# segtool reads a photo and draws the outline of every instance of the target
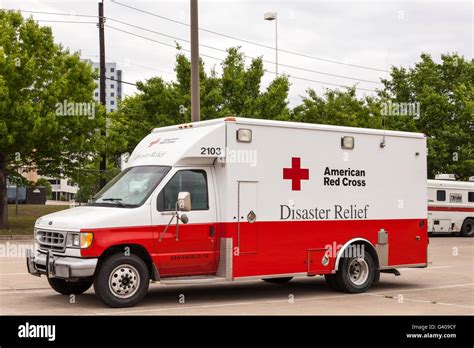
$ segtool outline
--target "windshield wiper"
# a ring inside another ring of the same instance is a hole
[[[103,198],[102,201],[110,201],[115,203],[120,206],[124,206],[124,203],[123,203],[121,198]]]

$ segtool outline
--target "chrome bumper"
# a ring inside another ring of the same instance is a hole
[[[27,255],[27,268],[29,273],[36,276],[43,274],[47,275],[50,278],[62,278],[64,279],[89,277],[93,276],[97,265],[98,259],[96,258],[78,258],[62,256],[54,256],[51,250],[47,253],[43,253],[38,251],[33,255],[30,249]]]

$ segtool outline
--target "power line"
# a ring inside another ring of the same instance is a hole
[[[297,66],[279,63],[280,66],[303,71],[308,72],[324,75],[340,78],[347,79],[376,84],[381,84],[381,82],[372,80],[368,80],[354,77],[329,73],[306,68],[299,67]],[[159,35],[176,40],[182,41],[190,44],[190,40],[184,39],[146,28],[108,17],[109,20],[128,26]],[[227,50],[203,44],[200,44],[200,46],[222,52],[227,53]],[[263,59],[262,58],[262,62],[270,64],[275,64],[275,62]],[[245,58],[250,59],[256,59],[255,57],[244,55]]]
[[[118,28],[106,25],[108,28],[141,38],[166,46],[176,49],[176,46],[156,40]],[[22,12],[31,13],[69,16],[86,17],[97,18],[97,16],[69,13],[47,12],[41,11],[17,10]],[[376,83],[380,83],[374,81],[366,80],[333,74],[325,73],[303,68],[280,64],[281,66],[311,72],[324,74],[337,77],[357,80],[365,82]],[[352,88],[349,86],[343,85],[300,77],[289,74],[288,78],[321,84],[346,88]],[[112,1],[113,3],[161,18],[184,25],[189,26],[189,24],[175,20],[146,11],[114,1]],[[133,26],[141,29],[183,41],[190,41],[183,39],[174,37],[148,29],[127,23],[127,25]],[[206,29],[200,28],[200,30],[246,42],[246,40],[215,32]],[[201,56],[220,61],[224,61],[224,59],[205,54],[200,54]],[[93,22],[60,21],[63,23],[71,23],[88,24],[96,22]],[[363,91],[376,92],[373,90],[355,86],[355,88]],[[247,42],[263,47],[274,49],[273,47],[267,46],[249,41]],[[205,45],[201,46],[225,52],[228,52],[225,50]],[[308,58],[312,58],[320,60],[325,60],[317,57],[308,56]],[[327,60],[330,62],[349,65],[345,63]],[[265,69],[266,72],[276,74],[276,72]],[[136,86],[136,84],[124,81],[124,83]],[[109,19],[124,24],[124,22],[108,18]],[[274,64],[274,62],[262,60],[264,62]],[[295,53],[293,54],[304,56],[303,54]],[[367,68],[374,70],[383,70],[372,68]],[[252,57],[244,56],[247,58],[256,59]],[[189,50],[182,48],[185,51],[190,52]],[[13,10],[11,9],[2,9],[5,10]],[[281,50],[280,51],[285,52],[285,50]],[[47,20],[41,20],[45,22]]]
[[[383,69],[365,66],[347,63],[339,61],[324,58],[313,56],[306,54],[288,50],[283,49],[279,49],[279,52],[282,52],[303,57],[335,64],[343,65],[357,68],[370,70],[382,72],[389,72]],[[270,46],[259,43],[245,39],[240,38],[226,34],[221,33],[211,30],[203,28],[199,28],[199,30],[216,35],[239,41],[258,46],[265,48],[274,50],[275,48]],[[112,0],[111,2],[118,5],[129,8],[133,10],[147,14],[158,18],[182,25],[189,26],[189,24],[181,21],[176,20],[141,9],[125,4]]]
[[[64,23],[81,24],[98,24],[95,22],[80,21],[76,21],[58,20],[45,20],[41,19],[39,20],[35,19],[36,22],[43,22],[60,23]]]
[[[105,78],[108,80],[109,80],[117,82],[126,84],[136,86],[138,85],[135,83],[130,82],[122,80],[119,80],[108,77]]]
[[[375,84],[382,84],[378,81],[364,79],[348,76],[329,73],[301,67],[280,63],[279,65],[287,68],[334,77]],[[190,43],[190,40],[184,39],[146,28],[109,17],[106,18],[106,19],[128,26],[159,35],[176,40]],[[74,16],[91,17],[97,17],[93,16],[80,14],[80,15],[64,13],[52,12],[35,11],[19,10],[25,12],[58,15]],[[76,24],[94,24],[95,22],[64,21],[54,20],[36,20],[40,22],[75,23]],[[227,50],[207,45],[201,44],[199,45],[203,47],[222,52],[227,53]],[[161,18],[162,16],[150,13],[147,11],[136,9],[138,11],[157,16]],[[263,59],[262,62],[269,64],[275,64],[275,62]],[[201,54],[203,56],[207,56],[208,58],[221,60],[218,58]],[[245,58],[250,59],[256,59],[255,57],[244,55]],[[126,7],[132,7],[130,6],[113,1],[113,2]],[[161,42],[158,43],[176,48],[171,45]],[[109,26],[107,27],[117,30],[121,29]],[[134,33],[123,31],[131,35],[135,35]],[[183,22],[175,21],[181,24],[188,25]],[[341,85],[333,84],[332,85],[340,86]],[[264,45],[263,45],[263,47],[269,47]],[[199,29],[205,31],[205,29]]]
[[[178,46],[174,45],[160,41],[143,36],[135,33],[118,28],[108,25],[104,25],[108,28],[121,32],[134,36],[141,38],[166,46],[176,49],[177,47]],[[205,54],[200,54],[201,56],[220,61],[223,61],[223,59]],[[190,52],[190,50],[183,48],[181,48],[183,51]]]
[[[137,37],[153,42],[170,47],[176,49],[176,46],[166,43],[150,38],[134,33],[108,25],[104,25],[108,28],[124,33]],[[321,81],[290,75],[289,74],[288,78],[293,79],[300,80],[317,83],[319,84],[328,85],[346,88],[351,88],[351,86],[342,85],[328,82]],[[220,61],[224,61],[224,59],[212,56],[205,54],[200,54],[201,56]],[[375,90],[358,87],[354,86],[356,89],[366,91],[372,92],[376,92]],[[276,72],[265,69],[265,71],[269,73],[276,74]],[[189,52],[190,50],[183,48],[180,49],[184,51]]]
[[[15,10],[16,9],[7,9],[3,8],[0,10],[11,11],[17,11],[29,13],[39,14],[56,15],[70,16],[81,17],[85,17],[96,18],[99,16],[95,15],[87,15],[83,14],[67,13],[49,12],[39,11],[23,10],[19,9]]]
[[[109,56],[106,55],[106,59],[122,63],[126,65],[129,65],[138,67],[150,70],[156,71],[161,73],[170,75],[174,75],[174,72],[162,70],[148,66],[143,65],[135,63],[133,63],[127,60],[122,60],[115,57]],[[99,56],[97,55],[81,54],[82,57],[87,57],[98,58]]]

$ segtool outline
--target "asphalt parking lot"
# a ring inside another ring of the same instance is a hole
[[[283,285],[272,284],[259,281],[197,285],[187,285],[173,286],[156,283],[151,284],[148,294],[140,304],[132,308],[112,309],[104,306],[94,294],[93,289],[73,299],[67,296],[59,295],[50,288],[45,277],[38,278],[27,274],[24,257],[15,257],[11,251],[0,255],[0,315],[99,315],[122,314],[145,315],[332,315],[336,314],[387,315],[474,315],[474,238],[446,237],[431,237],[429,251],[430,266],[426,269],[400,269],[401,276],[397,277],[390,274],[382,274],[380,283],[364,294],[349,294],[334,292],[327,287],[323,277],[300,278]],[[29,241],[2,241],[3,251],[11,250],[13,245],[28,245]]]

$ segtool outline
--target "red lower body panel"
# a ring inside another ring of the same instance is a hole
[[[239,227],[237,223],[220,223],[213,225],[216,229],[215,234],[209,234],[209,224],[180,225],[179,237],[176,241],[175,230],[171,225],[162,241],[158,242],[159,235],[165,226],[147,226],[112,228],[104,228],[90,231],[94,232],[94,241],[92,247],[81,251],[82,257],[97,257],[110,247],[116,245],[136,244],[144,247],[151,257],[162,277],[204,274],[214,274],[217,269],[220,255],[219,238],[233,238],[233,278],[294,273],[307,273],[311,274],[328,273],[334,269],[337,251],[350,240],[356,238],[366,239],[375,246],[378,240],[378,231],[384,229],[388,234],[388,266],[415,265],[427,265],[427,256],[428,236],[426,219],[404,219],[402,220],[354,220],[332,221],[289,221],[255,222],[253,228],[245,228],[244,224]],[[321,265],[321,259],[325,254],[324,249],[329,257],[329,265]],[[250,240],[253,248],[244,248],[241,253],[238,245],[247,245]]]
[[[356,238],[363,238],[376,245],[378,232],[382,229],[388,232],[388,266],[423,264],[427,264],[427,256],[428,236],[426,219],[404,219],[402,220],[355,220],[333,221],[296,221],[256,222],[257,226],[258,242],[255,253],[241,253],[233,258],[233,277],[239,277],[293,273],[305,273],[309,271],[308,264],[308,250],[325,248],[329,247],[330,251],[341,247],[350,240]],[[221,236],[233,238],[234,248],[238,248],[239,240],[237,224],[222,224]],[[334,269],[335,257],[330,257],[330,270]]]

